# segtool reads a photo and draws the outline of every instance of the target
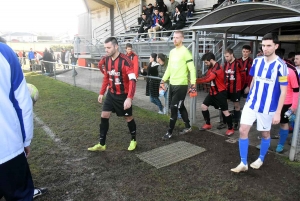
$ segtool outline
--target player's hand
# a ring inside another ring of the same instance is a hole
[[[124,110],[126,110],[130,108],[132,104],[132,99],[131,98],[127,98],[124,103]]]
[[[99,95],[98,98],[98,102],[101,103],[102,103],[103,95]]]
[[[24,147],[25,155],[26,153],[26,157],[27,159],[30,153],[30,146],[26,146],[28,147]]]
[[[282,114],[278,113],[280,114],[276,113],[275,112],[275,116],[274,114],[272,121],[272,124],[276,124],[280,123],[280,115]]]
[[[296,114],[296,111],[297,109],[290,107],[292,108],[288,108],[294,113],[292,114]]]
[[[244,94],[248,94],[249,92],[249,87],[247,86],[244,90]]]
[[[189,91],[188,92],[191,98],[197,96],[197,90],[195,85],[193,83],[190,87]]]

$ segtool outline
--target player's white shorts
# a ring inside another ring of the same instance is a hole
[[[269,131],[271,130],[272,120],[274,115],[270,115],[257,112],[245,106],[243,109],[241,117],[240,124],[250,125],[252,126],[254,121],[257,120],[257,130],[260,131]]]

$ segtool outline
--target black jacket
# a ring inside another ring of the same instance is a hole
[[[159,21],[160,26],[161,26],[167,30],[168,30],[172,27],[172,23],[168,14],[166,12],[164,15]],[[162,22],[163,21],[165,22]]]
[[[159,97],[159,93],[160,79],[148,78],[147,77],[146,92],[146,96],[152,95],[150,96],[154,97]],[[158,77],[158,70],[159,64],[155,62],[150,62],[152,63],[149,63],[146,73],[144,70],[142,74],[143,75],[147,76],[145,75],[151,76]]]
[[[141,27],[144,27],[145,26],[149,29],[151,27],[152,23],[150,18],[148,16],[145,21],[143,18],[141,22]]]
[[[176,12],[173,19],[175,23],[185,23],[186,21],[186,17],[184,12],[180,12],[179,17],[178,15],[178,19],[177,21],[177,17]]]

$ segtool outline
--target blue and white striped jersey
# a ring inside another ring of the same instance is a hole
[[[253,85],[249,92],[245,106],[246,106],[257,112],[270,115],[274,114],[277,108],[280,95],[281,91],[280,88],[280,84],[285,86],[288,84],[287,79],[288,71],[285,62],[278,57],[274,60],[270,62],[266,62],[265,57],[259,57],[254,60],[251,69],[249,73],[253,78]]]

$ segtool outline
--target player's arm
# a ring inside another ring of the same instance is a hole
[[[136,77],[134,71],[133,63],[128,61],[128,65],[126,66],[125,64],[126,74],[128,75],[129,81],[129,85],[127,98],[128,100],[128,98],[132,100],[134,96],[136,88]]]
[[[9,63],[11,71],[11,88],[13,92],[12,99],[12,103],[16,111],[16,113],[20,122],[21,129],[23,137],[23,141],[24,147],[29,147],[25,150],[27,156],[29,153],[29,148],[33,135],[33,105],[27,85],[19,62],[18,59],[13,51],[8,47],[7,46],[7,51],[10,51],[8,57],[11,57],[7,59]]]
[[[298,103],[299,89],[299,85],[296,73],[293,72],[291,75],[289,75],[291,78],[291,86],[293,90],[293,95],[292,104],[291,108],[294,113],[296,112],[294,111],[296,111],[298,107]]]
[[[186,54],[185,56],[186,64],[188,67],[190,75],[190,83],[193,85],[195,85],[196,81],[196,71],[192,56],[192,54],[187,50],[185,54]]]
[[[275,114],[273,118],[273,124],[278,124],[280,121],[280,117],[282,108],[286,97],[288,81],[287,78],[287,67],[285,66],[281,66],[279,72],[278,71],[279,76],[279,80],[278,78],[280,85],[280,95],[277,108]]]
[[[138,77],[139,73],[138,57],[136,54],[133,58],[133,61],[132,61],[134,68],[134,72],[136,76],[136,79]]]
[[[99,94],[103,96],[106,90],[109,83],[109,76],[105,70],[104,72],[104,76],[102,82],[102,84]]]
[[[216,77],[216,72],[211,72],[207,74],[203,77],[199,78],[197,78],[196,82],[197,84],[206,83],[211,81],[215,79]]]
[[[104,73],[103,65],[105,65],[105,57],[104,57],[99,61],[98,66],[99,69],[102,73],[103,75]]]
[[[171,62],[169,62],[165,72],[162,78],[161,82],[163,83],[169,79],[171,73],[170,70],[170,63]],[[171,60],[171,56],[169,60],[170,61]]]

